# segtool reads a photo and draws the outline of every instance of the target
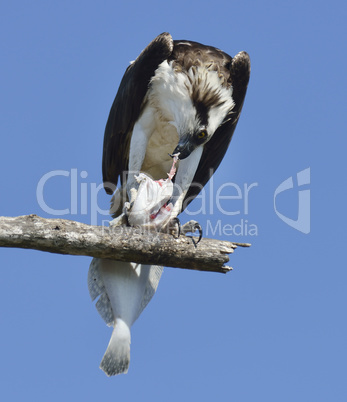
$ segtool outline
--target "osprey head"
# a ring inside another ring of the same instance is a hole
[[[177,101],[170,103],[171,112],[174,118],[171,122],[176,128],[179,136],[179,140],[178,144],[172,154],[180,153],[179,159],[184,159],[190,155],[197,147],[202,146],[210,140],[219,126],[227,119],[234,106],[234,102],[232,96],[232,87],[224,85],[217,71],[211,71],[203,66],[199,67],[191,67],[188,72],[174,72],[178,76],[177,83],[182,88],[177,91]]]

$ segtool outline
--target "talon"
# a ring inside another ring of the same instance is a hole
[[[176,217],[172,219],[172,223],[176,225],[177,225],[177,236],[174,238],[178,239],[180,237],[181,233],[181,225],[180,220]]]
[[[199,237],[196,243],[196,245],[199,243],[202,237],[203,233],[201,225],[197,222],[196,222],[193,227],[194,231],[192,229],[192,233],[194,233],[197,229],[199,233]]]
[[[196,244],[198,244],[200,241],[202,237],[203,233],[203,232],[202,228],[200,224],[199,225],[198,223],[196,228],[199,232],[199,238]]]
[[[185,236],[188,232],[195,233],[197,230],[199,233],[199,237],[196,243],[194,240],[194,244],[197,245],[200,241],[202,237],[203,233],[202,227],[201,226],[197,221],[191,220],[183,225],[181,228],[181,234],[182,232]]]
[[[132,207],[134,203],[135,202],[125,202],[123,208],[123,213],[127,218],[129,214],[129,211],[131,211]]]

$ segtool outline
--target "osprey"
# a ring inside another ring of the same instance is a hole
[[[111,211],[114,217],[127,216],[130,223],[134,221],[141,225],[152,222],[154,227],[165,227],[195,198],[220,164],[226,152],[240,115],[250,75],[250,61],[247,52],[240,52],[234,58],[216,48],[185,40],[173,40],[170,34],[164,33],[154,39],[128,67],[121,82],[107,121],[104,138],[102,167],[104,186],[107,193],[113,194]],[[91,263],[88,279],[89,289],[92,299],[100,296],[96,304],[97,309],[108,325],[114,326],[110,342],[100,366],[108,376],[128,371],[130,356],[130,328],[155,293],[163,267],[96,259]],[[139,204],[138,198],[145,197],[141,186],[150,184],[150,188],[156,188],[154,184],[164,179],[172,166],[172,154],[178,154],[177,172],[168,176],[174,182],[169,197],[160,195],[157,211],[144,211],[139,220],[135,217],[134,206],[147,204],[147,197]],[[163,207],[168,211],[165,215],[161,213]],[[155,226],[156,218],[161,221]]]

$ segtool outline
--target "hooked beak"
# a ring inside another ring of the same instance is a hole
[[[190,135],[186,135],[181,139],[180,140],[177,146],[173,152],[173,155],[179,153],[179,159],[182,160],[188,157],[192,152],[195,148],[191,141],[191,137]]]

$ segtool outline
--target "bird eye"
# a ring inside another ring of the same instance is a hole
[[[202,139],[206,137],[207,136],[207,132],[204,130],[201,131],[197,134],[197,138],[200,139]]]

